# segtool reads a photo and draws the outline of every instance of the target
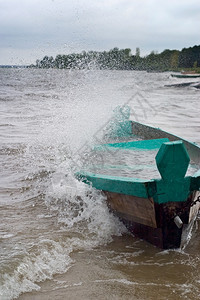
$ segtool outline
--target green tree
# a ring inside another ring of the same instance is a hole
[[[136,57],[140,57],[140,48],[138,46],[136,49]]]
[[[171,55],[170,62],[170,66],[172,70],[177,70],[178,66],[179,58],[179,51],[174,50],[172,54]]]

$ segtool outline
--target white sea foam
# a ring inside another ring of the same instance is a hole
[[[69,170],[68,163],[63,163],[58,166],[56,171],[52,175],[47,189],[45,198],[46,204],[49,210],[49,217],[53,216],[56,217],[58,224],[62,231],[66,233],[66,239],[61,241],[49,240],[41,240],[39,244],[29,251],[14,270],[13,274],[4,274],[2,277],[3,284],[0,288],[0,294],[3,299],[7,300],[17,298],[22,293],[40,289],[38,283],[47,279],[51,279],[54,274],[66,272],[69,269],[73,262],[70,256],[73,250],[82,250],[91,249],[97,246],[111,242],[113,235],[121,235],[126,230],[123,224],[115,217],[110,213],[106,204],[106,198],[101,192],[77,180]],[[47,216],[40,214],[38,219],[46,219]],[[68,176],[63,170],[68,170]]]
[[[51,240],[42,240],[37,247],[37,251],[31,252],[26,255],[16,268],[12,274],[5,274],[1,276],[2,283],[0,287],[0,293],[1,299],[5,300],[14,299],[18,297],[22,293],[40,289],[39,285],[36,283],[52,278],[53,274],[66,272],[72,263],[72,260],[69,255],[72,250],[69,245],[67,249],[59,243]]]
[[[66,173],[62,172],[64,164],[61,164],[58,169],[58,173],[52,174],[52,184],[48,192],[48,196],[46,197],[47,205],[51,209],[56,210],[58,214],[58,222],[62,224],[66,225],[66,230],[72,230],[81,234],[87,245],[95,246],[104,243],[109,243],[112,239],[112,235],[121,235],[126,230],[123,224],[114,216],[110,213],[106,203],[106,197],[102,192],[91,187],[78,180],[69,172],[66,177]]]

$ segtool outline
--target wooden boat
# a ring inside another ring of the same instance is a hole
[[[172,77],[181,78],[199,78],[200,76],[200,74],[196,73],[182,73],[178,74],[171,74]]]
[[[130,140],[123,142],[108,143],[96,146],[93,151],[103,159],[100,165],[93,161],[93,162],[75,175],[87,184],[92,184],[93,187],[102,191],[107,197],[107,202],[109,207],[120,219],[134,235],[147,241],[158,247],[165,249],[184,247],[187,243],[191,230],[200,208],[200,148],[197,144],[187,141],[165,131],[126,119],[118,123],[117,135],[125,135]]]

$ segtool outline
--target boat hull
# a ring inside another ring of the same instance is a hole
[[[172,77],[181,78],[199,78],[200,76],[200,74],[171,74]]]
[[[87,168],[76,173],[77,178],[99,190],[105,193],[110,210],[121,220],[134,235],[149,242],[154,245],[163,249],[167,249],[184,247],[187,243],[189,234],[200,207],[200,171],[199,167],[200,159],[200,147],[197,145],[160,129],[126,119],[122,120],[111,126],[110,132],[105,138],[116,138],[117,142],[108,143],[101,145],[97,145],[93,151],[102,151],[102,157],[106,150],[110,155],[119,151],[124,155],[125,151],[133,152],[132,156],[135,157],[136,165],[131,165],[131,176],[117,174],[113,172],[125,166],[113,163],[111,167],[104,162],[100,168],[98,165],[94,168]],[[159,150],[153,160],[153,165],[143,164],[140,160],[148,161],[148,153],[152,154],[155,149]],[[151,175],[146,178],[149,168],[154,167],[155,163],[161,177],[155,177]],[[196,172],[190,176],[186,176],[190,160],[196,169]],[[134,176],[134,168],[138,166],[145,177],[140,177]],[[126,116],[127,108],[125,107],[123,111],[123,116]],[[129,140],[123,143],[123,139]],[[111,171],[106,173],[107,169]]]
[[[143,198],[127,195],[103,191],[107,197],[107,202],[110,209],[125,225],[132,234],[162,249],[171,249],[184,247],[187,243],[193,223],[197,216],[200,206],[198,199],[200,192],[193,192],[187,200],[182,202],[171,202],[160,204],[154,202],[153,198]],[[178,227],[173,219],[177,216],[182,223]]]

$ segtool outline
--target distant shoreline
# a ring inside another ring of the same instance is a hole
[[[0,68],[28,68],[31,66],[27,65],[0,65]]]
[[[79,70],[88,69],[111,70],[131,70],[153,72],[164,72],[168,71],[173,72],[183,72],[181,71],[200,73],[200,45],[187,48],[183,48],[182,50],[174,50],[166,49],[160,53],[153,51],[150,54],[143,57],[140,56],[140,48],[137,46],[135,54],[132,54],[130,48],[120,49],[116,47],[107,51],[82,51],[81,53],[59,54],[55,57],[46,55],[41,59],[36,59],[36,64],[24,65],[5,65],[0,64],[0,68],[29,68],[52,69],[71,69]]]

